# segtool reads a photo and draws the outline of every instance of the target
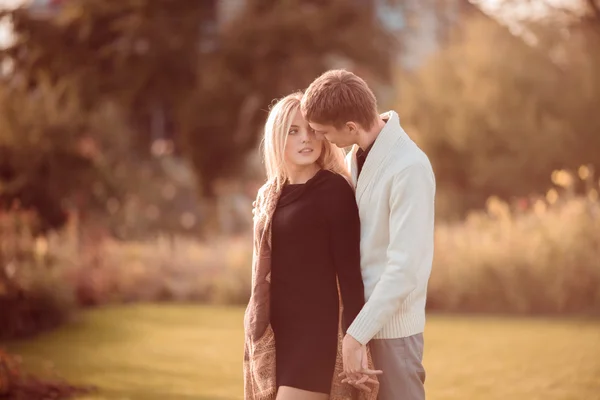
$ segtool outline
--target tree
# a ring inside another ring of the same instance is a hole
[[[37,227],[31,227],[37,234],[62,225],[67,218],[65,201],[73,201],[83,188],[90,187],[90,182],[100,181],[104,183],[109,183],[106,165],[89,150],[86,121],[78,106],[77,99],[63,87],[53,86],[41,80],[34,92],[22,90],[18,87],[0,87],[0,209],[9,210],[16,206],[24,209],[37,210],[42,217]]]
[[[130,152],[142,158],[149,157],[152,143],[158,139],[174,140],[176,155],[184,155],[192,161],[203,195],[210,196],[215,179],[233,174],[244,162],[245,155],[256,147],[268,105],[273,99],[305,86],[336,59],[346,60],[346,64],[369,71],[377,79],[388,80],[394,39],[378,22],[372,2],[247,0],[237,16],[227,23],[220,23],[215,1],[124,0],[117,2],[98,0],[70,0],[63,5],[59,13],[41,18],[25,8],[6,13],[13,21],[16,37],[15,44],[2,52],[2,60],[13,65],[9,80],[19,79],[24,82],[26,95],[33,93],[43,84],[50,88],[63,87],[77,99],[83,125],[68,128],[81,132],[89,115],[106,103],[116,104],[124,113],[132,131]],[[57,163],[68,160],[55,154]],[[45,180],[49,186],[55,181]]]
[[[377,78],[388,79],[393,38],[378,25],[372,10],[363,3],[342,1],[321,2],[289,1],[256,1],[249,1],[245,10],[223,30],[218,47],[199,70],[198,85],[185,109],[183,130],[186,134],[186,146],[204,184],[205,191],[210,191],[210,184],[217,177],[235,170],[241,155],[256,148],[258,134],[266,116],[268,104],[274,99],[295,90],[303,89],[320,73],[329,67],[333,58],[352,61],[356,68],[365,68]]]
[[[597,105],[600,101],[600,0],[582,0],[571,2],[569,7],[544,0],[549,11],[541,19],[524,21],[534,33],[537,39],[537,47],[551,58],[564,72],[563,84],[564,88],[561,98],[566,118],[571,129],[570,145],[583,161],[591,163],[597,167],[600,163],[600,119],[597,115]]]
[[[561,168],[576,168],[580,165],[588,163],[600,166],[597,126],[599,119],[589,112],[594,100],[597,105],[599,91],[590,87],[597,85],[598,69],[593,70],[588,61],[563,65],[554,61],[543,47],[529,45],[521,38],[510,33],[506,28],[476,10],[464,22],[447,47],[434,56],[415,76],[404,76],[400,106],[406,125],[418,135],[418,140],[431,156],[435,167],[441,192],[453,194],[457,199],[459,212],[483,205],[489,196],[496,195],[506,199],[543,192],[548,188],[551,171]],[[589,96],[582,96],[582,90],[587,91]]]

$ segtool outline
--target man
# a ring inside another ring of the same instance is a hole
[[[398,115],[393,111],[379,116],[375,95],[361,78],[346,70],[331,70],[318,77],[305,92],[302,102],[302,111],[314,131],[339,147],[354,146],[346,158],[356,187],[356,199],[359,207],[361,226],[361,269],[364,282],[366,304],[346,332],[343,342],[344,369],[348,382],[356,385],[366,380],[366,346],[369,342],[375,368],[384,371],[380,378],[380,400],[425,400],[423,358],[426,292],[433,258],[435,178],[429,159],[404,131],[400,125]]]

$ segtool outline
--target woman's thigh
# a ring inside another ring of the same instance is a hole
[[[329,397],[328,394],[320,393],[316,392],[312,392],[287,386],[281,386],[278,390],[276,400],[328,400]]]

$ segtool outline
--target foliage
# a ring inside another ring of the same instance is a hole
[[[337,60],[364,70],[379,80],[389,77],[392,37],[378,22],[370,3],[340,1],[317,2],[249,0],[229,21],[224,21],[217,8],[217,2],[127,0],[116,2],[96,0],[73,0],[65,3],[58,14],[41,16],[26,8],[4,13],[11,18],[15,31],[15,43],[2,52],[2,60],[12,67],[7,80],[20,83],[18,107],[39,91],[43,99],[57,97],[56,105],[69,102],[68,114],[59,107],[38,109],[35,113],[9,117],[32,122],[33,126],[14,126],[0,137],[22,135],[28,143],[28,151],[47,155],[56,174],[26,174],[29,170],[41,167],[23,165],[14,146],[5,151],[11,161],[2,177],[12,185],[15,177],[28,176],[24,194],[4,191],[4,208],[23,197],[49,198],[49,205],[30,202],[52,228],[65,222],[63,202],[50,196],[50,188],[55,188],[63,197],[74,191],[88,199],[96,197],[83,182],[97,181],[97,176],[90,178],[88,173],[104,173],[107,182],[114,181],[113,169],[98,169],[89,158],[71,150],[78,146],[78,140],[90,126],[90,117],[109,104],[119,110],[120,135],[101,129],[102,134],[91,138],[102,158],[121,154],[124,147],[98,146],[103,137],[125,139],[129,160],[145,162],[158,140],[169,144],[171,157],[185,156],[191,161],[202,196],[214,196],[214,184],[220,177],[229,176],[245,163],[245,154],[255,149],[268,104],[275,98],[306,86],[318,74]],[[31,130],[40,130],[48,145],[32,139]],[[99,192],[110,192],[111,186],[101,180]],[[49,131],[48,123],[57,118],[62,122]],[[105,208],[107,198],[102,198],[99,205]],[[120,201],[117,185],[113,194]],[[89,201],[78,207],[90,208]]]
[[[35,237],[26,228],[31,222],[10,226],[6,221],[18,219],[15,214],[4,215],[0,255],[4,257],[6,268],[0,268],[4,275],[0,280],[0,322],[4,327],[0,337],[25,336],[55,325],[69,317],[75,306],[90,306],[133,301],[169,301],[242,304],[248,301],[250,290],[250,281],[251,239],[245,236],[234,239],[215,239],[204,241],[183,236],[167,235],[141,241],[119,241],[105,234],[94,234],[88,231],[86,235],[81,235],[74,218],[61,230]]]
[[[82,110],[76,96],[64,86],[52,86],[48,83],[40,83],[34,94],[25,91],[19,86],[0,86],[0,118],[3,122],[0,128],[0,210],[27,210],[36,212],[39,216],[32,227],[34,235],[44,234],[65,224],[69,215],[77,211],[89,230],[94,224],[120,238],[138,238],[166,230],[189,234],[199,234],[204,211],[198,203],[195,181],[189,166],[182,160],[169,153],[169,144],[165,141],[154,143],[152,154],[140,154],[133,151],[131,130],[124,121],[124,116],[114,103],[99,104],[95,110],[86,113]]]
[[[472,212],[466,221],[458,223],[438,223],[436,231],[436,249],[428,296],[428,307],[433,311],[468,312],[587,314],[600,314],[600,279],[599,254],[600,209],[598,181],[589,167],[583,165],[575,174],[568,171],[555,171],[551,178],[556,185],[543,196],[521,199],[514,204],[507,204],[497,197],[489,197],[486,211]],[[88,242],[85,246],[77,246],[77,237],[65,231],[49,236],[46,251],[68,270],[67,284],[76,292],[78,304],[89,305],[135,301],[177,301],[244,305],[248,301],[250,288],[251,238],[245,235],[235,238],[221,238],[202,242],[179,236],[161,237],[154,240],[122,242],[108,238]],[[575,188],[582,184],[587,187],[587,196],[577,195]]]
[[[234,240],[214,240],[203,243],[183,237],[170,238],[163,237],[154,240],[124,243],[108,240],[96,249],[90,249],[80,256],[72,254],[72,262],[77,263],[78,268],[74,269],[69,280],[75,288],[78,302],[83,305],[91,305],[126,302],[160,302],[164,301],[185,302],[196,302],[218,304],[244,304],[248,301],[250,293],[250,270],[251,250],[247,245],[249,239],[245,237]],[[92,263],[86,261],[93,250],[99,254]]]
[[[356,66],[365,68],[376,78],[387,78],[393,41],[379,25],[367,1],[361,6],[358,2],[336,1],[325,2],[249,0],[244,12],[223,28],[217,48],[200,69],[199,86],[185,109],[182,127],[186,133],[186,146],[197,169],[207,184],[237,165],[236,158],[255,148],[257,135],[266,115],[267,105],[275,98],[307,86],[318,74],[332,65],[332,59],[352,60]],[[211,190],[204,184],[204,190]]]
[[[10,214],[0,214],[0,272],[0,327],[0,339],[29,336],[56,326],[69,318],[74,310],[74,289],[65,279],[65,274],[68,267],[53,255],[47,252],[47,245],[44,239],[33,235],[30,227],[37,225],[31,212],[15,212]]]
[[[73,194],[73,188],[82,185],[90,179],[93,163],[90,159],[80,152],[78,145],[83,137],[81,117],[73,99],[62,87],[54,88],[46,83],[41,83],[34,95],[25,94],[21,91],[7,86],[0,88],[0,209],[11,209],[15,203],[25,208],[39,209],[44,216],[44,220],[40,221],[39,231],[44,231],[52,227],[62,225],[66,219],[66,215],[61,204],[64,198]]]
[[[573,189],[579,180],[576,174],[568,171],[555,171],[553,179],[559,187],[550,189],[546,195],[522,202],[513,207],[496,197],[488,199],[486,212],[473,212],[464,223],[438,224],[436,232],[436,253],[429,289],[428,306],[433,310],[457,312],[489,312],[527,314],[546,314],[577,313],[599,315],[600,309],[600,219],[599,184],[587,166],[579,169],[579,175],[588,187],[586,196],[576,196]]]
[[[486,211],[472,213],[466,221],[459,223],[438,223],[436,231],[436,248],[432,277],[430,283],[428,304],[431,311],[513,313],[534,314],[543,313],[576,314],[600,314],[600,268],[597,261],[600,257],[597,233],[600,229],[600,206],[598,195],[600,188],[590,168],[583,165],[576,174],[556,170],[551,179],[558,185],[545,195],[522,200],[513,205],[504,202],[497,197],[488,198]],[[143,287],[155,294],[141,299],[156,299],[164,282],[172,282],[172,293],[186,299],[244,305],[247,300],[251,257],[250,238],[215,243],[207,247],[178,239],[170,248],[166,242],[122,247],[116,243],[100,251],[107,257],[98,273],[109,279],[114,279],[123,294],[132,293],[131,289]],[[583,182],[587,189],[587,196],[576,195],[574,188]],[[130,266],[117,272],[109,267],[116,264]],[[198,293],[194,281],[206,288]],[[163,258],[169,260],[169,266],[161,267]],[[201,269],[188,270],[193,265],[203,265]],[[135,259],[125,255],[136,253]]]
[[[401,76],[399,108],[407,128],[430,156],[435,168],[441,194],[455,199],[452,208],[461,216],[469,209],[482,207],[489,196],[495,195],[506,201],[544,191],[548,183],[547,178],[554,169],[575,168],[583,162],[600,168],[600,137],[597,133],[600,126],[600,118],[592,109],[600,99],[600,60],[595,52],[581,53],[581,39],[561,40],[565,64],[554,61],[546,45],[532,46],[477,10],[465,19],[446,47],[433,56],[425,66],[415,74]],[[549,38],[548,30],[539,30],[540,38]]]

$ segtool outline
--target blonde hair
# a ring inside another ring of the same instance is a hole
[[[308,88],[302,100],[302,111],[308,121],[328,125],[332,125],[339,129],[346,123],[351,121],[360,124],[364,129],[369,130],[375,125],[379,116],[377,109],[377,100],[372,91],[364,80],[351,72],[341,69],[327,71],[313,81]]]
[[[262,146],[263,160],[266,168],[267,178],[267,184],[271,184],[275,185],[276,192],[280,190],[289,178],[285,162],[285,147],[288,133],[296,113],[300,112],[300,103],[303,95],[300,91],[286,96],[275,103],[272,107],[265,125]],[[349,174],[345,165],[345,154],[343,150],[323,139],[323,148],[320,156],[316,163],[323,169],[337,173],[349,180]]]

